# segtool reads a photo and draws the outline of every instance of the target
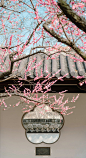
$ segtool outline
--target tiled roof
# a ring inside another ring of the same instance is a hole
[[[51,75],[56,73],[60,68],[62,70],[54,76],[57,77],[57,78],[63,76],[67,74],[66,78],[70,78],[73,77],[77,78],[77,76],[85,76],[86,79],[86,63],[85,61],[81,62],[77,60],[78,61],[74,62],[74,58],[73,60],[70,56],[63,54],[65,53],[60,53],[59,55],[54,58],[53,57],[49,59],[47,59],[47,56],[41,53],[40,54],[30,57],[24,59],[15,63],[15,66],[14,64],[12,75],[16,75],[21,77],[24,78],[25,76],[25,72],[30,78],[34,78],[36,76],[36,72],[37,70],[38,76],[41,76],[41,68],[43,72],[44,77],[45,76],[48,75],[47,70],[50,74],[51,72]],[[9,68],[9,55],[5,55],[7,56],[4,58],[2,63],[0,64],[4,67],[2,68],[0,65],[0,71],[5,70],[6,72]],[[34,67],[38,64],[40,65],[35,70]],[[35,60],[34,61],[34,62],[31,61]],[[40,63],[41,61],[41,64],[38,63]],[[30,70],[29,68],[30,66]],[[0,73],[2,73],[1,71]]]

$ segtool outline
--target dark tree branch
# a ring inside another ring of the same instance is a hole
[[[8,76],[12,73],[13,67],[13,63],[14,65],[13,60],[13,55],[11,53],[9,56],[11,64],[10,66],[10,70],[9,70],[5,72],[0,72],[0,79],[5,78],[3,77]]]
[[[29,44],[33,36],[34,31],[33,31],[30,36],[26,43],[26,46]],[[34,30],[36,31],[38,27],[42,24],[43,20],[41,20],[41,22],[37,24]],[[25,44],[24,44],[22,48],[23,51],[23,48]],[[45,19],[46,15],[45,17],[42,19]]]
[[[58,42],[64,43],[65,44],[70,47],[74,50],[75,50],[77,54],[79,54],[86,62],[86,54],[79,49],[73,42],[69,41],[66,39],[62,37],[60,37],[60,35],[56,33],[52,28],[52,30],[47,26],[51,23],[52,19],[50,19],[43,24],[43,28],[51,35],[58,40]]]
[[[23,3],[24,4],[33,10],[33,8],[26,3],[21,0],[19,2],[19,3]]]
[[[31,3],[34,10],[35,12],[36,10],[33,4],[32,0],[30,0]]]
[[[35,32],[32,32],[28,40],[27,39],[26,47],[30,42],[30,41],[33,36],[33,33]],[[43,21],[39,22],[41,23],[38,23],[34,30],[36,31],[37,29]]]
[[[5,6],[2,6],[3,8],[8,10],[11,11],[18,13],[24,12],[25,11],[20,11],[20,12],[13,9],[10,9]]]
[[[12,11],[18,13],[24,12],[24,10],[19,12],[20,11],[15,11],[17,10],[7,8],[4,4],[4,1],[2,0],[1,4],[0,2],[0,7],[2,7],[7,10]],[[2,4],[2,2],[3,2],[3,3]]]
[[[12,79],[18,77],[17,75],[13,75],[7,78],[2,80],[0,80],[0,82],[4,82],[10,79]]]
[[[35,52],[37,53],[27,55],[17,59],[13,60],[13,63],[24,59],[26,58],[37,54],[40,53],[46,54],[48,57],[48,54],[43,51],[39,50],[41,51]]]
[[[0,48],[3,49],[11,49],[21,45],[25,43],[23,41],[21,44],[10,47],[9,46],[1,47]]]
[[[64,38],[59,36],[52,28],[52,30],[47,26],[51,23],[52,19],[50,19],[43,24],[43,28],[50,34],[60,42],[65,43],[63,44],[69,45],[69,41],[68,41]]]
[[[23,49],[25,45],[27,46],[30,42],[33,36],[33,33],[35,32],[32,32],[29,38],[25,44],[24,43],[21,49],[21,52],[23,52]],[[34,30],[36,31],[37,29],[43,21],[41,21],[41,22],[37,24]],[[18,51],[12,53],[13,56],[19,53],[18,52]],[[0,48],[5,49],[3,47]],[[22,44],[21,42],[20,46]],[[7,46],[6,48],[8,48]],[[11,48],[13,48],[12,46]],[[18,45],[17,44],[17,46],[18,46]]]
[[[27,99],[28,100],[33,101],[37,103],[43,103],[40,101],[36,101],[38,100],[33,99],[30,97],[23,95],[25,94],[19,93],[15,92],[17,93],[10,93],[11,96],[19,96]],[[0,93],[0,98],[4,97],[8,97],[10,95],[7,93]]]
[[[65,31],[64,27],[61,22],[59,18],[59,23],[61,24],[63,31],[65,35],[65,36],[70,43],[70,40],[67,35]]]
[[[10,54],[9,56],[11,64],[10,66],[10,70],[9,70],[5,72],[0,72],[0,79],[4,78],[5,76],[9,76],[12,72],[14,63],[24,59],[26,58],[40,53],[45,54],[48,56],[48,54],[43,51],[39,50],[41,51],[35,52],[37,53],[27,55],[14,60],[13,57],[15,54],[14,52],[14,54]],[[2,81],[4,81],[3,79]],[[34,49],[35,49],[35,48],[34,47]],[[0,82],[1,82],[1,81],[0,80]]]
[[[39,51],[33,54],[29,55],[27,55],[18,59],[14,60],[13,61],[13,56],[17,54],[18,54],[17,50],[16,52],[14,52],[11,54],[9,56],[11,64],[10,66],[10,70],[9,70],[5,72],[0,72],[0,79],[4,78],[5,76],[9,76],[12,72],[13,66],[16,61],[19,61],[26,58],[39,53],[43,53],[45,52]],[[22,53],[23,51],[23,49],[25,45],[27,46],[30,42],[33,36],[33,33],[35,32],[32,32],[29,38],[25,44],[23,44],[21,51]],[[41,22],[37,24],[34,30],[36,31],[37,29],[43,21],[42,19]],[[44,19],[46,17],[45,15]],[[46,52],[45,54],[47,55]]]
[[[80,29],[85,32],[86,32],[86,19],[82,17],[81,17],[68,5],[65,0],[58,0],[58,4],[61,9],[63,12],[67,17],[68,18]]]
[[[1,6],[4,6],[4,0],[1,0]]]

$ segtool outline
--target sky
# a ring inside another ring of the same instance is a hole
[[[0,10],[0,16],[3,17],[3,23],[6,24],[5,31],[6,29],[6,34],[4,34],[2,27],[2,23],[0,20],[0,32],[1,30],[0,37],[0,44],[5,45],[6,41],[7,42],[9,46],[9,43],[11,35],[13,35],[12,40],[12,44],[11,46],[17,45],[19,43],[17,41],[18,37],[20,42],[25,42],[29,37],[33,30],[33,29],[37,24],[37,20],[33,18],[37,17],[36,16],[33,10],[29,7],[26,6],[29,5],[31,6],[31,4],[29,0],[22,0],[28,5],[22,5],[17,7],[16,5],[15,5],[17,1],[15,1],[15,4],[12,0],[10,5],[14,6],[11,8],[7,6],[8,8],[12,10],[13,8],[17,11],[21,11],[21,10],[25,9],[24,12],[20,13],[15,12],[14,14],[13,11],[11,11],[6,9]],[[28,46],[23,53],[28,54],[30,53],[30,49],[39,45],[42,45],[43,39],[41,38],[38,43],[35,43]],[[49,43],[46,43],[48,40],[50,43],[50,45],[53,45],[58,42],[57,41],[55,38],[51,37],[48,36],[46,32],[44,32],[44,35],[47,36],[46,40],[45,40],[45,44],[43,45],[49,45]],[[43,18],[46,14],[45,12],[46,10],[47,12],[46,7],[41,6],[43,7],[38,6],[37,8],[39,13],[38,15]],[[35,37],[40,38],[42,29],[42,27],[41,27],[40,31],[36,31],[35,36]],[[82,51],[83,49],[83,42],[80,40],[78,40],[77,43],[78,46],[82,46]],[[73,32],[74,30],[71,26],[71,28],[68,28],[68,30],[71,29]],[[74,35],[74,38],[78,38],[78,35]],[[33,1],[34,5],[36,5],[36,1],[34,0]],[[62,32],[62,37],[66,37],[65,36]],[[83,40],[85,41],[84,35],[82,39]],[[67,35],[71,37],[71,33]],[[20,39],[20,36],[24,36],[22,37]],[[10,19],[9,16],[9,12],[10,14]],[[36,49],[36,51],[38,50],[40,49]],[[64,47],[64,44],[60,44],[63,45]],[[13,29],[11,28],[14,27]],[[34,50],[33,53],[35,52]],[[0,9],[2,9],[1,7]],[[39,25],[41,26],[43,25]],[[68,1],[69,3],[69,0]],[[80,0],[79,1],[80,3]],[[8,4],[8,1],[7,2]],[[41,19],[40,20],[41,22]],[[66,32],[67,34],[67,31]],[[32,43],[32,40],[31,41]]]
[[[37,134],[31,133],[32,134],[28,133],[26,135],[28,140],[32,142],[33,143],[39,143],[43,142],[48,143],[53,143],[58,140],[60,134],[58,133],[53,134],[52,132],[52,134],[50,133],[44,134],[46,133],[38,133],[40,134],[35,133]]]

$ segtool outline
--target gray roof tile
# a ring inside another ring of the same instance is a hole
[[[58,73],[59,68],[60,70],[59,60],[59,56],[55,57],[57,58],[51,60],[52,62],[52,74],[55,74],[57,71]],[[60,77],[60,71],[58,74],[57,72],[56,76],[57,78]]]
[[[38,77],[41,76],[41,70],[43,71],[43,75],[45,76],[49,74],[47,73],[50,73],[50,76],[54,74],[60,69],[61,69],[61,72],[57,73],[59,74],[54,75],[58,78],[58,77],[66,75],[68,72],[68,76],[67,74],[66,78],[75,77],[75,79],[78,75],[82,76],[85,75],[86,71],[86,63],[85,61],[83,62],[78,61],[74,62],[74,60],[67,55],[65,55],[62,53],[59,55],[54,58],[56,59],[50,58],[52,59],[47,59],[47,56],[43,54],[40,53],[40,54],[32,56],[28,58],[24,59],[21,61],[16,62],[14,65],[12,74],[14,75],[14,74],[18,76],[21,76],[23,79],[25,76],[25,74],[31,78],[34,78],[38,73]],[[3,59],[4,61],[4,63],[1,63],[1,64],[5,70],[8,70],[9,66],[9,57],[8,55]],[[35,69],[33,68],[37,66],[38,64],[39,66]],[[1,70],[2,70],[1,66],[0,69]],[[34,62],[31,61],[35,60],[34,61]]]

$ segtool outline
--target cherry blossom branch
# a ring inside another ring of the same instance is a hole
[[[39,26],[40,26],[43,21],[39,22],[41,23],[38,23],[34,30],[30,36],[26,43],[26,46],[29,44],[34,32],[35,31],[36,31]]]
[[[36,10],[33,4],[32,0],[30,0],[31,3],[34,11],[36,11]]]
[[[33,8],[31,6],[24,2],[20,0],[19,1],[19,3],[23,3],[24,4],[33,10]]]
[[[73,41],[70,42],[66,39],[62,37],[53,30],[55,29],[51,29],[48,27],[52,20],[52,18],[48,20],[43,24],[43,28],[51,35],[59,41],[57,42],[60,42],[65,44],[70,47],[74,50],[75,50],[77,54],[79,54],[86,62],[86,54],[79,49],[75,44],[76,43],[71,42]]]
[[[1,80],[0,81],[1,82],[3,82],[13,78],[16,78],[17,76],[18,75],[13,75],[5,79]]]
[[[39,46],[31,48],[30,53],[31,54],[32,54],[32,50],[36,49],[37,48],[45,48],[43,49],[50,48],[54,49],[53,48],[55,49],[55,47],[51,46],[40,46],[39,44]],[[48,54],[44,52],[44,54],[47,54],[45,55],[50,56],[54,54],[56,53],[50,54],[48,55]],[[59,52],[58,50],[58,53],[62,51],[61,49]],[[65,52],[66,52],[66,51],[65,50]]]
[[[7,10],[19,13],[24,12],[24,10],[20,12],[12,9],[7,8],[4,4],[4,0],[1,0],[0,7],[1,7]]]
[[[75,41],[75,43],[82,37],[86,35],[84,34],[82,34],[82,35],[78,37]]]
[[[34,55],[39,53],[43,53],[47,55],[48,54],[43,51],[44,52],[40,51],[39,51],[33,54],[30,54],[22,57],[14,60],[13,57],[15,54],[14,52],[14,54],[10,54],[9,56],[10,60],[10,70],[9,70],[5,72],[0,72],[0,79],[4,78],[5,76],[9,76],[12,72],[14,63],[21,60]],[[3,81],[3,80],[2,79],[2,81]]]
[[[71,42],[66,33],[64,27],[61,22],[60,18],[59,17],[59,22],[61,25],[64,33],[68,41]]]
[[[7,10],[12,11],[18,13],[24,12],[24,10],[19,12],[20,11],[13,10],[15,9],[10,9],[3,5],[0,5],[0,7],[2,7]]]
[[[43,51],[39,50],[41,51],[37,51],[36,53],[27,55],[14,60],[13,59],[13,63],[21,60],[26,58],[40,53],[45,54],[48,56],[48,54]]]
[[[33,94],[35,95],[30,97],[30,93],[28,93],[29,89],[25,88],[24,93],[24,94],[19,93],[15,92],[13,93],[9,93],[6,89],[5,87],[5,90],[7,93],[0,94],[0,98],[5,97],[18,96],[20,96],[21,101],[24,100],[22,101],[28,104],[28,105],[25,105],[23,109],[24,110],[26,110],[23,112],[30,112],[33,108],[34,110],[34,107],[39,106],[41,103],[42,107],[41,108],[45,106],[47,103],[49,107],[50,106],[53,110],[60,110],[61,114],[66,115],[68,115],[74,112],[72,111],[68,113],[66,112],[69,110],[75,108],[75,106],[71,107],[67,106],[64,106],[70,102],[74,102],[78,99],[79,95],[79,94],[75,97],[71,98],[73,99],[69,101],[68,97],[64,102],[63,100],[65,95],[64,93],[68,90],[62,91],[64,92],[59,92],[60,95],[58,99],[57,100],[56,95],[50,96],[47,94],[48,95],[43,95],[40,97],[38,97],[38,94]],[[6,109],[10,108],[11,105],[9,105],[9,108],[7,105],[4,99],[4,98],[1,100],[0,101],[0,107],[3,103],[5,108],[2,110],[8,110]],[[20,101],[14,106],[13,104],[13,107],[17,107],[20,103]],[[32,104],[30,107],[29,103],[30,105],[30,102],[34,103],[33,107]],[[13,86],[15,89],[16,92],[16,88]],[[10,88],[12,89],[11,86]],[[29,98],[28,96],[29,94]],[[26,91],[28,92],[25,92]]]
[[[21,44],[13,46],[9,48],[9,46],[7,47],[8,46],[4,47],[0,47],[0,49],[11,49],[19,46],[25,43],[23,41]]]
[[[58,0],[58,4],[61,9],[68,18],[80,29],[86,33],[86,19],[84,17],[80,17],[71,7],[67,4],[65,0]]]
[[[26,96],[20,93],[10,93],[8,94],[9,93],[0,93],[0,98],[4,97],[8,97],[9,95],[10,94],[11,97],[12,96],[19,96],[25,98],[30,101],[33,101],[37,103],[42,103],[42,102],[31,98],[31,97]]]
[[[41,22],[37,24],[34,30],[31,34],[29,38],[26,42],[27,43],[24,43],[23,47],[22,45],[21,54],[23,52],[24,48],[24,47],[28,46],[28,45],[30,42],[33,36],[34,32],[35,31],[36,31],[39,26],[40,26],[43,21],[41,21]],[[15,55],[19,52],[15,51],[17,52],[13,53]]]

